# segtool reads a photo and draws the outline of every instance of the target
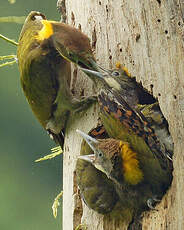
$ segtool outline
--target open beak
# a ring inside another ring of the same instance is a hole
[[[98,141],[94,138],[92,138],[92,137],[77,129],[76,132],[78,132],[84,139],[88,144],[93,151],[95,152],[96,150],[96,146],[98,143]],[[95,158],[95,154],[91,154],[89,155],[80,155],[78,158],[89,162],[92,163],[94,162],[96,157]]]
[[[78,156],[78,159],[81,159],[91,163],[92,165],[95,160],[95,154],[91,154],[89,155],[82,155]]]
[[[90,136],[86,134],[80,130],[77,129],[76,132],[78,132],[84,139],[88,144],[93,151],[95,152],[96,150],[96,146],[98,143],[98,141],[94,138],[93,138]]]

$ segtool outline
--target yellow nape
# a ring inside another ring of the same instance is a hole
[[[38,40],[42,40],[41,41],[45,39],[47,39],[54,33],[53,30],[52,24],[51,21],[43,20],[41,20],[41,22],[43,25],[42,29],[38,32],[38,35],[36,35],[36,39]]]
[[[115,65],[117,69],[120,69],[121,68],[121,64],[118,60],[118,63],[117,61]]]
[[[123,67],[119,61],[118,62],[117,61],[115,65],[117,69],[121,69],[125,72],[128,77],[131,77],[131,75],[128,71],[128,70],[124,65]]]
[[[123,173],[125,181],[133,185],[135,185],[139,183],[143,178],[143,173],[141,169],[139,167],[139,162],[137,158],[137,153],[133,151],[130,147],[128,143],[120,141],[120,146],[122,158],[122,164],[124,172]]]
[[[128,77],[131,77],[131,74],[129,73],[127,68],[126,67],[122,67],[122,70],[126,73]]]

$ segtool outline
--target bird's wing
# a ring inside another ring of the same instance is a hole
[[[150,154],[150,156],[156,157],[163,165],[163,167],[167,167],[166,165],[168,161],[166,155],[165,150],[163,151],[162,147],[154,131],[149,124],[143,114],[139,111],[130,107],[117,91],[114,91],[110,89],[102,90],[99,96],[99,103],[101,110],[101,116],[103,124],[109,135],[111,137],[128,141],[135,150],[139,149],[139,152],[143,151]]]

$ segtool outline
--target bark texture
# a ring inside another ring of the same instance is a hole
[[[120,0],[65,0],[66,8],[67,22],[80,29],[89,36],[97,61],[105,67],[113,67],[116,62],[119,61],[126,66],[131,74],[136,76],[137,81],[141,81],[144,87],[153,93],[154,96],[158,98],[162,111],[168,122],[170,131],[174,141],[174,155],[173,159],[174,167],[174,177],[172,185],[160,204],[157,207],[158,211],[149,211],[143,215],[142,229],[157,230],[163,230],[184,229],[184,198],[183,194],[184,188],[184,101],[184,24],[183,20],[184,16],[184,2],[177,0],[170,0],[166,1],[158,0],[145,1],[141,0],[134,1]],[[96,125],[98,120],[98,109],[96,104],[83,114],[70,118],[68,124],[65,144],[63,181],[64,185],[63,210],[63,230],[70,230],[74,229],[81,223],[86,224],[88,230],[118,230],[127,229],[127,223],[117,223],[102,216],[89,209],[80,200],[75,180],[75,175],[74,171],[77,158],[80,152],[81,137],[74,132],[78,128],[86,132]],[[95,92],[92,89],[92,83],[83,77],[82,80],[80,75],[80,83],[76,83],[75,87],[85,86],[84,93],[89,94]],[[74,68],[74,84],[78,79],[78,71]]]

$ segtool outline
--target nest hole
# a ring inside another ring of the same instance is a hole
[[[151,104],[156,102],[157,101],[155,97],[152,95],[153,91],[153,84],[150,85],[150,92],[142,86],[142,84],[140,81],[139,86],[138,94],[139,96],[139,103],[143,105],[146,104]]]

